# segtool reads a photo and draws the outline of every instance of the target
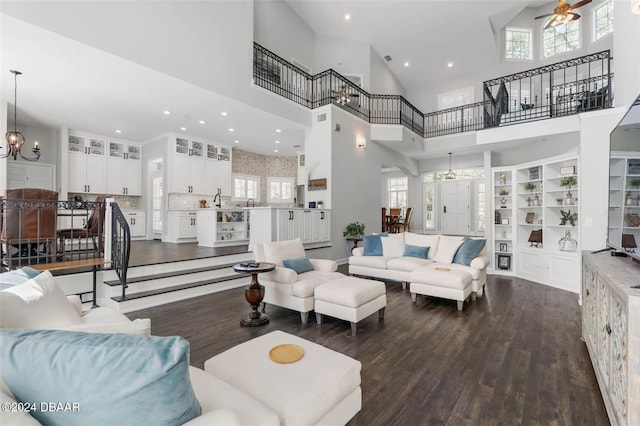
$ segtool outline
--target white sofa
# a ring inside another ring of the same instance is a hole
[[[349,259],[349,272],[353,275],[366,276],[401,282],[404,289],[410,280],[411,272],[428,265],[439,263],[448,268],[465,271],[471,275],[472,292],[471,296],[474,301],[477,294],[481,294],[486,282],[486,269],[489,263],[489,258],[486,253],[486,245],[468,266],[452,262],[453,256],[463,237],[458,237],[439,235],[416,234],[409,232],[398,234],[391,234],[387,237],[383,237],[383,247],[384,251],[382,256],[364,256],[364,247],[357,247],[352,250],[352,255]],[[426,260],[414,257],[402,256],[405,245],[429,247]]]
[[[27,277],[16,280],[16,273],[11,271],[11,285],[4,281],[4,290],[0,291],[0,328],[55,330],[64,330],[97,333],[118,333],[150,335],[150,319],[129,320],[125,315],[108,307],[101,307],[82,312],[79,296],[65,296],[47,270],[31,279]],[[224,381],[202,370],[191,366],[189,372],[191,383],[196,397],[202,408],[202,415],[186,423],[191,426],[206,425],[280,425],[279,416],[259,401]],[[0,425],[38,425],[37,420],[25,412],[1,410],[0,415]],[[15,403],[15,397],[0,376],[0,403]],[[4,274],[0,274],[0,280]]]
[[[304,246],[299,238],[294,240],[254,244],[253,249],[256,262],[271,262],[277,265],[275,271],[259,274],[259,282],[265,286],[265,295],[262,303],[279,306],[300,312],[302,324],[308,322],[308,313],[313,310],[315,305],[314,292],[316,287],[331,280],[344,277],[342,273],[336,272],[337,264],[334,260],[320,259],[309,259],[313,267],[312,271],[298,274],[295,270],[283,266],[283,260],[300,258],[305,256]]]

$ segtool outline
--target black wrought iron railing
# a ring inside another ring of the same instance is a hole
[[[331,69],[312,75],[254,42],[254,84],[309,108],[317,108],[329,104],[333,104],[372,124],[400,124],[425,138],[485,129],[498,126],[569,115],[592,110],[612,107],[613,93],[610,51],[605,51],[490,80],[483,82],[483,101],[425,114],[400,95],[370,94],[348,79]]]
[[[126,298],[127,278],[127,273],[130,255],[130,249],[131,241],[129,224],[126,218],[116,203],[111,204],[112,211],[111,234],[111,267],[116,273],[120,281],[122,292],[122,298]]]

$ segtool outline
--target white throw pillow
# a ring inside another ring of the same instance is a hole
[[[433,260],[437,262],[446,263],[451,263],[455,254],[462,243],[463,243],[464,239],[463,237],[444,236],[440,236],[438,244],[438,248]]]
[[[65,295],[55,282],[53,277],[49,271],[46,271],[22,284],[17,285],[0,292],[0,328],[34,329],[58,329],[82,323],[80,317]]]
[[[278,266],[283,267],[283,260],[299,258],[305,256],[304,248],[300,239],[296,239],[294,240],[282,241],[263,244],[264,257],[267,262],[275,263]]]
[[[383,250],[383,257],[402,257],[404,252],[404,238],[393,237],[389,236],[390,237],[381,237],[382,246]]]
[[[147,318],[143,319],[136,319],[132,321],[126,322],[98,323],[85,323],[68,327],[65,330],[92,333],[107,333],[112,334],[116,333],[127,334],[133,334],[149,336],[151,335],[151,326],[150,319]]]
[[[409,232],[405,232],[405,244],[422,247],[430,247],[426,257],[433,260],[438,250],[438,246],[440,235],[434,235],[418,234]]]

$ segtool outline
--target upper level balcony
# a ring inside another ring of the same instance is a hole
[[[333,104],[372,124],[390,124],[401,125],[424,138],[429,138],[577,114],[583,112],[613,107],[613,76],[610,51],[603,51],[493,79],[483,82],[483,101],[428,113],[424,113],[400,95],[370,94],[332,69],[313,75],[308,73],[254,42],[253,75],[255,84],[288,99],[311,109]]]

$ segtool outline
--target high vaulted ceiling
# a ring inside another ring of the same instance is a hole
[[[237,139],[241,141],[237,148],[273,155],[293,155],[304,143],[304,129],[299,122],[293,122],[265,107],[256,107],[220,94],[195,82],[183,80],[101,49],[73,33],[50,17],[48,30],[38,26],[48,15],[31,7],[33,2],[2,2],[2,14],[7,13],[10,3],[22,13],[2,16],[2,53],[0,74],[2,102],[13,103],[13,80],[8,69],[18,69],[24,72],[18,83],[19,117],[54,127],[63,126],[119,138],[143,141],[165,132],[179,132],[179,126],[188,127],[187,133],[218,142],[232,144]],[[403,1],[289,1],[285,3],[317,33],[369,42],[380,55],[390,54],[395,60],[388,65],[410,94],[430,80],[440,78],[448,60],[457,65],[448,76],[469,71],[486,62],[499,62],[493,34],[526,6],[538,7],[547,1],[504,0],[500,1]],[[82,21],[82,14],[94,7],[91,2],[40,2],[61,15],[73,9],[75,19],[90,30],[91,20]],[[174,111],[170,118],[161,114],[166,108]],[[176,20],[175,24],[188,27],[190,23]],[[346,23],[344,13],[350,13],[353,19]],[[250,78],[243,76],[242,84],[249,85]],[[37,19],[30,19],[31,12],[40,14]],[[405,60],[410,61],[411,67],[402,67]],[[220,117],[222,111],[230,112],[228,117]],[[115,129],[123,129],[122,135],[115,135]],[[284,130],[280,135],[275,133],[276,128]],[[232,134],[227,130],[232,127],[237,130]],[[134,4],[153,4],[145,2],[130,2]],[[174,2],[174,7],[179,8],[181,2]],[[199,124],[198,120],[206,120],[206,125]],[[116,7],[127,7],[125,2]],[[194,2],[191,6],[206,3]]]

